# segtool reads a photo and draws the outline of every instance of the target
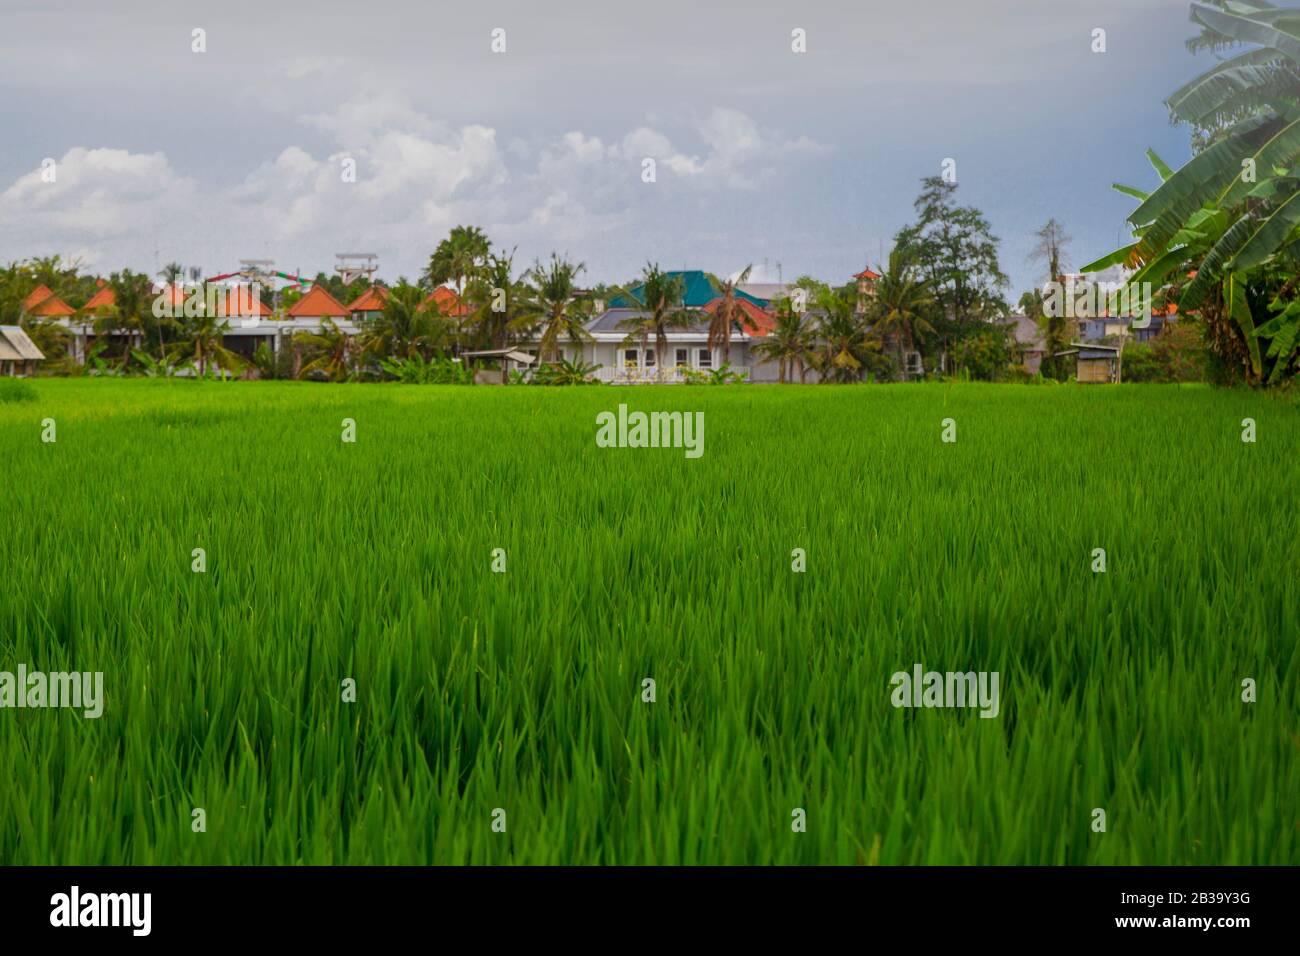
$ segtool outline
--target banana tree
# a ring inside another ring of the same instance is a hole
[[[1202,31],[1188,43],[1189,49],[1247,47],[1176,90],[1165,102],[1174,120],[1189,123],[1195,132],[1196,155],[1175,172],[1150,150],[1147,154],[1161,181],[1151,193],[1116,183],[1115,188],[1140,202],[1128,218],[1135,241],[1087,266],[1083,272],[1095,272],[1119,264],[1133,271],[1128,280],[1162,290],[1156,306],[1176,302],[1180,313],[1196,312],[1204,319],[1211,348],[1253,384],[1275,384],[1296,374],[1300,339],[1300,291],[1297,274],[1300,263],[1300,8],[1279,8],[1262,0],[1210,0],[1191,3],[1191,19]]]

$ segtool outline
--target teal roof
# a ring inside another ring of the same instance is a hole
[[[669,271],[666,275],[679,277],[683,280],[684,290],[683,305],[688,308],[701,308],[719,296],[708,280],[706,273],[702,270]],[[616,295],[608,301],[609,308],[637,308],[645,304],[638,300],[634,301],[625,295]],[[769,304],[767,300],[752,295],[740,290],[735,291],[736,298],[742,298],[761,308],[766,308]],[[635,297],[643,294],[643,284],[639,284],[629,290]]]

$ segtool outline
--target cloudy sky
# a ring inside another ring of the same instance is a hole
[[[384,278],[416,277],[439,239],[456,223],[479,224],[523,266],[555,249],[587,263],[587,281],[625,281],[646,262],[729,273],[750,262],[772,279],[808,273],[836,282],[886,255],[894,232],[908,221],[920,179],[955,158],[960,200],[983,208],[999,237],[1012,300],[1038,276],[1026,260],[1034,230],[1053,215],[1067,226],[1076,267],[1115,247],[1133,202],[1109,189],[1111,181],[1151,185],[1147,146],[1176,166],[1188,158],[1187,130],[1170,126],[1161,99],[1205,65],[1182,45],[1193,32],[1185,0],[850,0],[459,2],[420,0],[167,0],[0,0],[0,261],[59,253],[101,273],[125,267],[151,272],[172,259],[213,273],[235,270],[240,258],[270,258],[284,271],[330,271],[336,251],[376,251]],[[791,30],[806,30],[807,53],[791,52]],[[1106,53],[1092,52],[1092,30],[1106,29]],[[642,182],[642,159],[656,159],[656,182]],[[492,32],[505,30],[505,53],[492,52]],[[192,52],[195,29],[205,31],[206,53]],[[56,161],[53,184],[40,176],[45,159]],[[348,159],[355,161],[356,182],[343,181]]]

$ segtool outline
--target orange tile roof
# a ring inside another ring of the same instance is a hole
[[[258,296],[255,308],[251,287],[242,285],[217,291],[216,301],[218,310],[224,310],[225,316],[238,316],[249,317],[256,316],[270,317],[272,312],[265,300]]]
[[[52,291],[45,285],[40,285],[27,296],[23,301],[23,306],[24,310],[31,311],[39,303],[47,299],[53,295]]]
[[[387,298],[387,288],[381,285],[377,284],[371,286],[353,301],[348,307],[349,312],[370,311],[380,311],[384,308]]]
[[[323,317],[340,318],[348,316],[348,309],[341,304],[323,286],[315,286],[287,310],[287,315],[292,318],[309,317]]]
[[[112,288],[101,280],[97,291],[85,304],[82,308],[82,312],[90,312],[102,308],[112,308],[116,306],[115,294]]]
[[[736,298],[735,302],[746,316],[742,323],[746,334],[755,337],[763,337],[769,334],[775,326],[775,322],[772,316],[759,307],[744,299]],[[722,296],[712,300],[703,307],[702,311],[710,315],[716,312],[723,300]]]
[[[444,315],[459,317],[467,315],[471,312],[470,307],[462,302],[455,290],[445,286],[439,286],[426,299],[422,305],[427,306],[432,302]]]
[[[35,316],[44,317],[71,317],[76,312],[61,299],[53,294],[46,286],[42,285],[32,292],[24,301],[23,307],[26,311]]]
[[[853,278],[861,280],[875,280],[881,278],[880,274],[867,267],[866,269],[854,275]]]

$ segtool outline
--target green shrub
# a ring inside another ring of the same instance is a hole
[[[18,378],[0,378],[0,403],[32,402],[36,400],[38,396],[36,390],[28,383]]]

